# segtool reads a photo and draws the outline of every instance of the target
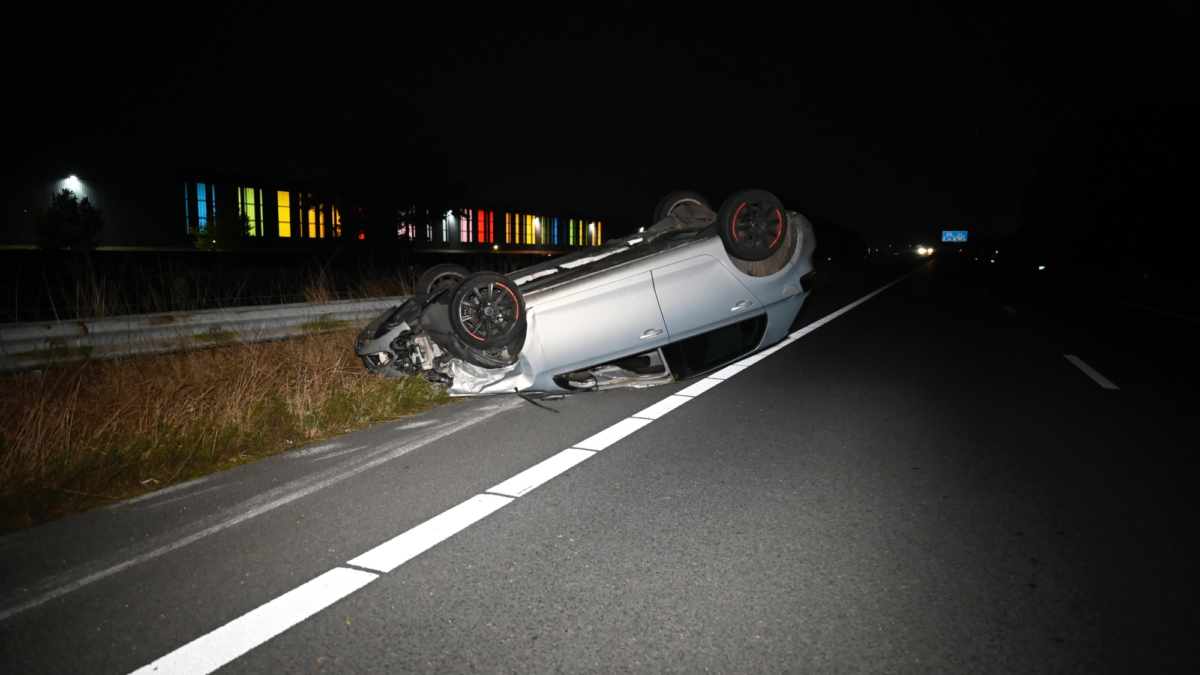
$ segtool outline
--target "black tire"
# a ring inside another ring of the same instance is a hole
[[[743,190],[731,196],[722,206],[717,219],[718,232],[728,253],[735,258],[747,261],[758,261],[766,259],[776,252],[785,242],[785,228],[789,227],[789,221],[782,203],[772,194],[763,190]]]
[[[674,209],[683,204],[688,203],[698,204],[710,209],[711,207],[706,199],[701,195],[692,191],[677,191],[669,194],[661,200],[655,210],[652,224],[656,224],[669,217]]]
[[[426,271],[419,279],[414,290],[414,294],[428,294],[443,287],[454,287],[471,274],[469,270],[459,265],[451,264],[441,264],[433,267]]]
[[[468,277],[462,281],[454,291],[449,307],[451,327],[457,337],[472,348],[485,350],[499,348],[512,343],[525,332],[526,320],[526,310],[524,300],[517,285],[505,276],[489,272],[481,272]]]

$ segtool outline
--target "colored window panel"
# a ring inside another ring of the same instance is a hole
[[[259,236],[263,234],[261,227],[262,223],[262,201],[261,190],[253,188],[238,188],[239,200],[239,213],[245,214],[247,221],[247,235],[252,236]]]
[[[534,232],[533,217],[527,214],[525,217],[525,243],[535,243]]]
[[[602,241],[602,223],[597,220],[596,227],[596,239],[595,244],[600,245]]]
[[[247,225],[247,233],[251,236],[256,236],[262,234],[259,228],[260,220],[260,214],[259,207],[261,200],[256,198],[259,191],[253,188],[238,188],[239,200],[239,213],[246,215]]]
[[[206,184],[197,184],[197,224],[200,231],[206,230],[209,212],[209,202],[207,198],[208,192]]]
[[[311,206],[308,210],[308,230],[309,238],[323,238],[325,235],[325,230],[324,215],[323,211]]]
[[[191,230],[190,220],[189,197],[188,185],[185,181],[185,201],[184,205],[185,209],[185,226],[188,232],[192,231]]]
[[[291,238],[291,216],[290,193],[285,191],[280,191],[277,193],[278,209],[279,233],[280,238]]]
[[[341,224],[340,213],[336,206],[331,206],[330,235],[332,237],[339,237],[341,233]]]

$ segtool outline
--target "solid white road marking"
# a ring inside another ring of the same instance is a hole
[[[136,671],[132,675],[205,675],[212,672],[378,578],[376,574],[358,570],[335,568],[166,655]]]
[[[481,494],[448,510],[363,554],[349,561],[348,564],[381,572],[390,572],[404,563],[511,502],[512,498],[497,495]]]
[[[672,395],[635,414],[631,417],[654,420],[677,408],[691,400],[691,396]]]
[[[1010,307],[1006,305],[1002,305],[1003,308],[1008,312],[1012,314],[1016,314],[1016,311]]]
[[[1067,359],[1104,388],[1114,390],[1119,390],[1119,387],[1098,372],[1075,355],[1063,355]]]
[[[122,549],[93,563],[70,569],[0,601],[0,621],[55,598],[60,597],[102,579],[231,527],[392,460],[414,450],[476,424],[498,413],[520,405],[520,399],[500,404],[485,406],[456,416],[423,435],[367,452],[347,462],[267,491],[221,512],[191,525],[192,530],[187,535],[179,531]],[[196,485],[201,481],[193,481],[188,485]],[[162,495],[165,490],[151,494]]]
[[[797,339],[809,333],[850,311],[878,294],[912,275],[921,268],[917,268],[854,302],[798,330],[790,335],[790,338]]]
[[[794,342],[795,338],[787,337],[772,347],[752,355],[737,362],[740,365],[748,366],[757,363]]]
[[[714,387],[722,382],[722,380],[707,378],[701,380],[690,386],[676,393],[676,395],[683,396],[688,396],[695,397]]]
[[[596,454],[592,451],[572,448],[563,451],[526,470],[490,489],[486,492],[514,497],[520,497],[539,486]]]
[[[746,366],[735,363],[724,368],[710,375],[709,378],[720,380],[725,380],[730,378],[746,369],[749,366]]]
[[[605,449],[616,442],[651,423],[651,420],[630,417],[625,419],[573,446],[577,448],[598,451]]]
[[[496,494],[482,494],[460,504],[351,560],[347,564],[384,573],[389,572],[589,457],[613,444],[646,426],[666,413],[745,369],[760,358],[747,363],[735,363],[644,410],[638,416],[626,418],[568,449],[509,479],[488,491]],[[198,675],[209,673],[373,580],[376,576],[367,572],[336,568],[330,572],[200,638],[134,673],[180,673]],[[848,311],[912,274],[913,271],[834,313],[794,333],[765,352],[772,353]],[[356,573],[364,576],[342,581],[342,574]],[[311,586],[328,578],[323,586]]]

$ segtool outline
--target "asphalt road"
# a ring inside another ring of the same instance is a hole
[[[692,381],[653,389],[576,395],[540,408],[513,397],[469,400],[235,469],[181,487],[0,538],[0,668],[11,673],[131,673],[151,663],[178,672],[266,673],[337,672],[675,672],[1197,673],[1197,512],[1194,482],[1200,325],[1000,275],[985,267],[947,255],[922,266],[883,266],[814,291],[795,327],[809,326],[914,269],[910,276],[752,365],[727,372],[702,394]],[[555,456],[581,462],[531,490],[507,480]],[[563,452],[618,424],[640,428],[599,450]],[[1064,355],[1072,355],[1118,389],[1106,388]],[[677,409],[641,412],[672,395]]]

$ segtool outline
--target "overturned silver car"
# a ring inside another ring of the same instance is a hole
[[[388,378],[421,374],[446,384],[451,395],[574,391],[625,386],[649,386],[699,376],[783,339],[809,292],[814,278],[812,256],[816,244],[810,223],[764,190],[745,190],[730,197],[716,213],[698,193],[681,192],[666,196],[655,211],[655,224],[643,232],[524,269],[507,276],[486,272],[473,274],[455,265],[439,265],[423,275],[413,297],[377,318],[356,338],[356,353],[371,372]]]

